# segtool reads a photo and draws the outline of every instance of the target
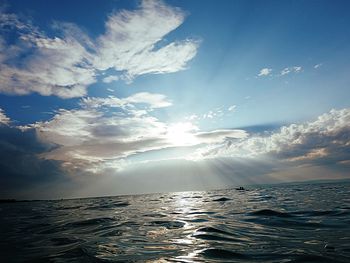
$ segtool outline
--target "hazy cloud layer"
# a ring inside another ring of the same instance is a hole
[[[161,94],[152,93],[146,92],[141,92],[130,95],[132,96],[121,99],[114,96],[110,96],[107,98],[93,98],[89,97],[81,99],[81,106],[85,107],[94,108],[105,106],[113,108],[121,107],[122,108],[133,108],[133,104],[142,104],[147,105],[148,108],[160,108],[167,107],[172,105],[171,101],[168,100],[165,95]],[[139,113],[143,113],[140,110]]]
[[[0,40],[0,78],[1,84],[0,89],[1,93],[23,95],[35,92],[45,96],[54,95],[64,98],[80,97],[86,95],[88,86],[96,81],[96,76],[102,72],[111,68],[116,69],[118,75],[105,76],[103,80],[106,84],[119,79],[123,79],[129,82],[138,75],[169,73],[185,69],[187,62],[195,56],[198,46],[198,42],[190,39],[168,43],[164,46],[156,48],[157,44],[170,32],[174,30],[183,23],[185,15],[180,9],[168,6],[160,1],[145,0],[141,2],[139,8],[133,11],[122,10],[110,15],[105,24],[106,31],[96,39],[92,39],[76,25],[68,23],[54,23],[52,27],[55,37],[50,37],[27,21],[23,21],[14,14],[0,13],[0,29],[2,33]]]
[[[217,130],[209,132],[200,132],[198,127],[190,122],[178,123],[166,123],[151,115],[154,109],[172,105],[163,94],[137,93],[125,98],[119,98],[112,96],[108,98],[85,98],[80,101],[81,108],[70,110],[61,110],[49,121],[37,123],[31,126],[36,129],[41,140],[58,145],[56,149],[40,155],[44,158],[62,161],[67,169],[84,169],[96,172],[107,167],[117,170],[124,167],[125,163],[123,159],[136,154],[172,147],[190,146],[204,144],[220,143],[228,139],[241,138],[246,137],[246,132],[241,130]]]

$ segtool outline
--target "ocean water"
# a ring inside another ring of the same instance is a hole
[[[6,203],[0,204],[0,225],[1,229],[0,262],[350,262],[350,183],[323,183],[321,184],[305,184],[250,187],[245,192],[233,189],[201,192],[189,192],[93,198],[68,200]]]

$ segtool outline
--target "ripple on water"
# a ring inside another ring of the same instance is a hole
[[[152,221],[147,223],[148,226],[162,226],[168,229],[176,229],[184,227],[186,223],[181,221],[171,221],[155,220],[157,221]]]
[[[115,220],[115,219],[107,217],[103,217],[101,218],[96,218],[81,220],[69,223],[68,222],[68,226],[73,227],[80,227],[96,225],[102,225],[107,223],[114,222]]]
[[[61,246],[73,244],[79,242],[80,242],[80,240],[73,237],[53,237],[52,239],[51,237],[51,242],[56,246]]]
[[[327,256],[313,255],[296,255],[295,258],[288,262],[297,263],[302,263],[306,262],[313,263],[346,263],[343,261],[339,261],[333,258],[325,257]]]
[[[219,198],[212,200],[214,202],[225,202],[231,200],[231,199],[226,197],[223,197]]]
[[[201,228],[200,228],[196,231],[198,232],[217,233],[230,235],[232,233],[230,233],[226,231],[221,230],[213,227],[203,227]]]
[[[257,216],[276,217],[291,217],[294,216],[286,212],[282,212],[274,210],[266,209],[261,209],[263,210],[254,211],[249,213],[249,215]]]
[[[230,259],[247,259],[248,257],[248,256],[241,253],[236,252],[223,249],[211,248],[210,249],[206,249],[199,253],[201,255],[206,258],[212,258],[225,260]]]
[[[198,239],[208,240],[217,241],[228,241],[235,242],[240,241],[239,239],[232,237],[232,234],[228,232],[212,227],[202,227],[204,228],[199,228],[192,236]]]

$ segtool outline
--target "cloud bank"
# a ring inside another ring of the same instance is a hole
[[[318,178],[346,178],[350,163],[350,109],[333,110],[320,116],[315,120],[298,124],[291,124],[269,133],[249,133],[241,129],[225,129],[210,131],[200,131],[198,127],[191,122],[177,123],[166,123],[151,115],[158,106],[166,107],[169,102],[165,96],[150,93],[142,100],[135,96],[120,98],[115,97],[103,98],[86,98],[81,100],[80,108],[69,110],[59,110],[51,120],[23,127],[11,126],[11,120],[1,110],[0,139],[0,167],[3,174],[1,178],[2,196],[40,196],[47,196],[59,193],[68,196],[125,193],[125,184],[131,192],[152,192],[161,189],[169,191],[199,189],[228,186],[234,184],[262,183],[301,179],[306,180]],[[185,179],[184,183],[174,183],[172,187],[167,186],[169,181],[174,181],[179,170],[173,167],[182,167]],[[176,152],[170,159],[166,159],[163,152],[168,149]],[[137,187],[141,181],[146,188]],[[50,192],[44,191],[38,189],[51,189]],[[146,156],[150,153],[154,154],[152,158]],[[177,172],[168,174],[169,169]],[[204,185],[198,185],[199,179]],[[91,188],[91,184],[100,186]],[[84,190],[77,192],[82,186]]]
[[[245,139],[233,142],[228,141],[221,145],[211,146],[211,148],[200,151],[200,154],[206,157],[240,157],[255,158],[265,156],[276,159],[280,161],[302,163],[333,164],[345,165],[350,159],[350,109],[344,109],[338,110],[332,109],[331,111],[320,116],[314,121],[306,122],[302,124],[292,124],[288,126],[283,126],[277,131],[267,135],[254,134]]]
[[[41,153],[48,152],[56,146],[50,143],[44,143],[38,139],[35,129],[30,129],[24,130],[0,122],[0,169],[1,173],[0,180],[0,198],[8,198],[16,196],[18,198],[29,198],[37,195],[36,191],[40,188],[43,193],[48,190],[47,186],[60,182],[71,181],[70,177],[66,175],[61,166],[61,163],[54,160],[43,159],[39,157]],[[54,187],[50,190],[55,191],[60,190]]]

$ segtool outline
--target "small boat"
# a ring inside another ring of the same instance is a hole
[[[237,188],[234,190],[243,191],[246,189],[242,187],[238,187],[240,188]]]

